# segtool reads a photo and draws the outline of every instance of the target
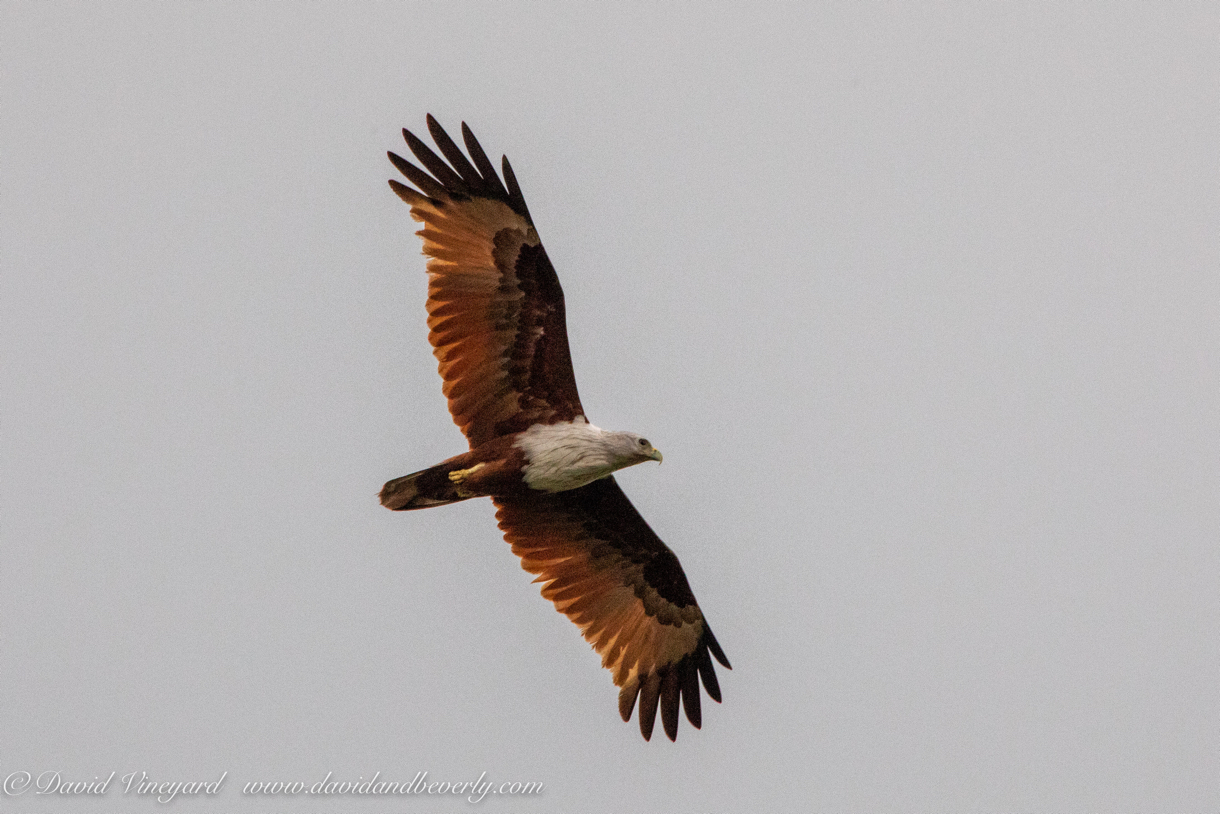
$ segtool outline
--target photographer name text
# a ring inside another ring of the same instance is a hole
[[[333,771],[313,783],[305,781],[249,781],[240,788],[243,796],[270,797],[293,797],[299,795],[328,796],[361,796],[445,795],[463,797],[470,803],[479,803],[487,796],[532,796],[542,794],[544,784],[535,781],[493,783],[484,771],[476,781],[430,781],[427,771],[420,771],[408,782],[383,780],[379,771],[366,780],[362,775],[355,780],[335,779]],[[15,797],[22,795],[72,797],[104,796],[114,791],[123,796],[152,799],[163,805],[184,797],[214,797],[220,793],[228,777],[228,770],[211,780],[159,780],[142,771],[134,771],[121,775],[115,770],[104,778],[99,775],[90,780],[68,779],[58,770],[34,773],[15,770],[4,777],[0,790],[4,796]]]

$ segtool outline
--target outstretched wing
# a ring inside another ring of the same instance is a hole
[[[388,157],[418,190],[391,179],[390,186],[411,208],[411,216],[425,225],[421,230],[429,275],[428,326],[451,414],[473,448],[497,436],[524,430],[533,424],[569,421],[583,413],[576,387],[567,338],[562,288],[537,234],[507,158],[503,159],[504,184],[465,122],[461,125],[469,160],[430,114],[426,123],[446,162],[409,131],[402,131],[409,147],[426,171],[391,152]]]
[[[542,594],[579,626],[620,688],[619,706],[623,721],[629,721],[638,696],[640,729],[646,740],[651,737],[659,704],[664,730],[671,740],[676,739],[680,698],[688,720],[698,729],[701,724],[699,678],[709,696],[719,703],[721,697],[711,655],[727,668],[728,661],[702,615],[676,556],[652,531],[611,476],[574,490],[495,499],[500,528],[525,568],[543,582]]]

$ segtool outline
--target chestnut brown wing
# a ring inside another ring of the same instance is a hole
[[[629,720],[638,696],[640,729],[645,739],[650,739],[659,706],[665,732],[672,741],[677,737],[679,699],[689,721],[697,728],[701,726],[700,678],[708,695],[719,703],[721,696],[711,656],[727,668],[731,666],[703,617],[676,556],[653,532],[611,476],[574,490],[556,493],[539,493],[495,500],[499,525],[524,567],[543,583],[542,594],[578,626],[612,673],[615,684],[620,687],[619,708],[624,721]]]
[[[417,189],[391,179],[390,186],[411,208],[411,216],[425,226],[420,231],[429,274],[428,327],[451,414],[473,448],[497,436],[521,431],[536,423],[566,422],[583,413],[576,387],[567,338],[563,294],[559,281],[540,241],[507,158],[503,158],[503,183],[470,129],[463,122],[462,131],[469,159],[430,115],[427,125],[444,159],[406,129],[403,137],[423,169],[391,152],[388,157]]]

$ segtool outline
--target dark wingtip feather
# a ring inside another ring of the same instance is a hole
[[[704,625],[704,639],[710,651],[721,664],[727,669],[732,669],[728,659],[721,648],[712,632],[705,622]]]
[[[510,164],[506,155],[502,157],[502,166],[504,178],[507,185],[510,206],[525,218],[533,226],[533,222],[521,191]]]
[[[432,115],[428,113],[427,120],[430,134],[444,156],[472,190],[482,193],[486,193],[488,185],[482,176],[470,162],[443,128]]]
[[[449,194],[453,196],[465,195],[470,192],[468,184],[447,164],[420,139],[404,127],[402,132],[405,140],[412,153],[424,166],[444,187]]]
[[[418,157],[420,151],[431,154],[431,151],[424,142],[412,133],[411,131],[404,127],[401,132],[405,141],[412,152]]]
[[[438,201],[442,201],[450,196],[445,188],[428,174],[405,159],[392,152],[387,152],[389,159],[399,171],[421,190],[428,197]]]
[[[619,695],[619,710],[621,718],[625,723],[630,720],[639,692],[639,682],[634,680],[622,688]]]
[[[698,672],[705,689],[710,697],[718,703],[722,701],[721,695],[713,664],[706,650],[700,652],[700,656],[697,665]]]
[[[640,688],[639,703],[639,723],[641,733],[646,741],[650,740],[654,728],[660,697],[660,677],[655,673],[651,673],[643,681]]]
[[[681,695],[686,716],[689,722],[697,729],[701,728],[701,707],[699,681],[695,664],[687,657],[679,667],[681,674]]]
[[[474,163],[486,181],[494,190],[495,194],[505,200],[509,198],[508,192],[491,162],[471,130],[466,123],[462,121],[461,128],[464,142]]]
[[[665,674],[662,680],[660,696],[660,709],[664,731],[671,742],[676,740],[679,719],[680,685],[680,677],[677,669],[671,668]]]
[[[397,196],[408,204],[413,206],[420,205],[427,203],[429,199],[425,196],[417,191],[393,179],[389,179],[388,183]]]

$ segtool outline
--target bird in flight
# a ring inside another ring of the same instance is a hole
[[[700,682],[712,700],[722,699],[711,657],[727,668],[730,664],[703,616],[676,556],[649,527],[612,477],[614,470],[663,458],[648,440],[633,433],[602,430],[589,422],[579,399],[568,345],[562,287],[541,243],[507,156],[502,159],[503,181],[465,122],[461,130],[469,159],[430,114],[427,127],[443,158],[407,129],[402,134],[422,169],[390,151],[389,159],[414,187],[390,179],[390,185],[419,223],[429,278],[427,306],[429,333],[452,417],[469,442],[469,451],[383,485],[380,502],[391,510],[415,510],[487,495],[495,502],[500,530],[549,600],[581,629],[620,689],[619,712],[629,722],[638,697],[640,733],[650,740],[659,707],[666,736],[676,740],[680,702],[691,725],[701,727]]]

